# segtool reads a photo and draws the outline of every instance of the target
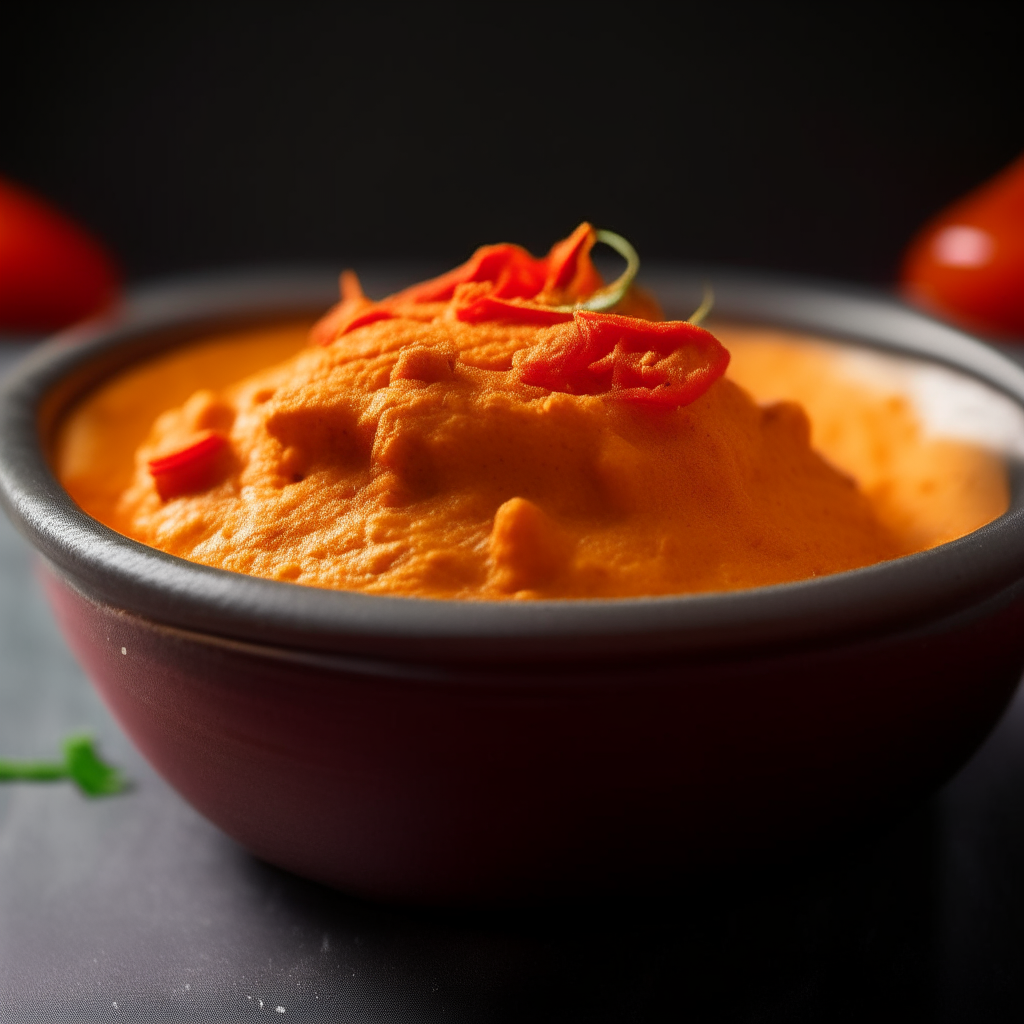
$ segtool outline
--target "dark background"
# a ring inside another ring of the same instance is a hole
[[[987,19],[982,7],[960,8],[955,21],[935,6],[902,23],[889,14],[852,7],[827,17],[721,5],[713,8],[575,7],[560,15],[541,5],[494,5],[467,10],[329,7],[171,5],[115,12],[35,4],[7,24],[0,73],[0,173],[40,190],[107,239],[133,279],[220,265],[380,259],[460,261],[479,243],[512,239],[541,252],[584,217],[629,236],[645,258],[753,265],[876,282],[891,281],[909,234],[930,214],[1010,161],[1024,146],[1019,68],[1010,28]]]

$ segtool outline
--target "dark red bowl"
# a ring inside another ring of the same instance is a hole
[[[1012,506],[1003,517],[965,538],[921,554],[834,576],[740,592],[642,599],[486,603],[379,597],[301,587],[195,565],[121,537],[81,512],[55,479],[46,456],[60,415],[83,393],[130,363],[214,330],[319,312],[334,298],[334,278],[313,273],[221,279],[141,293],[112,319],[62,336],[28,358],[6,381],[0,399],[0,492],[11,517],[42,555],[49,595],[67,638],[113,712],[152,764],[199,810],[259,856],[304,875],[370,897],[431,903],[486,902],[656,881],[691,865],[800,845],[895,808],[935,786],[970,754],[1004,709],[1024,666],[1024,537],[1021,470],[1012,464]],[[988,347],[881,296],[738,275],[712,274],[720,316],[806,330],[944,363],[1024,403],[1024,372]],[[700,283],[683,272],[653,280],[669,313],[688,313]]]

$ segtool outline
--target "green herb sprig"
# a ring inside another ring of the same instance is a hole
[[[624,298],[639,271],[640,263],[639,257],[632,245],[622,236],[608,230],[597,230],[596,241],[610,247],[626,260],[626,267],[623,273],[609,285],[597,291],[585,300],[575,305],[553,307],[567,312],[578,309],[596,312],[610,311]]]
[[[94,741],[91,736],[83,734],[69,737],[63,742],[64,762],[54,762],[12,761],[0,759],[0,782],[25,781],[47,782],[72,779],[84,795],[92,797],[112,795],[125,791],[129,785],[128,781],[120,770],[104,762],[97,753]]]

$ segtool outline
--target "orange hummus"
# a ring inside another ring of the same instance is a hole
[[[651,323],[656,307],[634,288],[623,292],[612,312],[580,312],[587,295],[607,295],[588,258],[594,235],[587,226],[558,282],[551,255],[535,262],[533,284],[469,279],[436,281],[375,304],[346,276],[343,302],[308,334],[303,324],[203,340],[131,370],[89,395],[69,416],[58,439],[55,464],[62,483],[88,513],[129,537],[196,562],[277,580],[380,594],[473,599],[610,597],[727,590],[802,579],[876,563],[961,536],[1000,515],[1009,504],[1002,459],[972,443],[929,438],[907,399],[844,377],[832,348],[781,335],[725,326],[710,334],[691,325]],[[589,363],[578,353],[600,335],[603,355]]]

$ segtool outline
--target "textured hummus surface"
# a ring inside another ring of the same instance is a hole
[[[999,460],[969,445],[926,440],[907,402],[844,380],[829,364],[828,350],[788,337],[726,326],[717,333],[734,354],[731,372],[690,405],[665,409],[617,403],[602,395],[571,395],[522,384],[513,371],[517,352],[544,345],[554,328],[446,322],[442,310],[424,309],[416,316],[369,323],[329,346],[304,346],[304,324],[208,340],[127,373],[90,396],[68,419],[57,447],[60,478],[85,510],[130,537],[200,563],[301,584],[389,594],[468,598],[629,596],[731,589],[812,577],[889,559],[966,533],[1006,510],[1006,479]],[[151,460],[210,429],[223,432],[230,442],[219,479],[202,491],[164,499],[147,468]]]

